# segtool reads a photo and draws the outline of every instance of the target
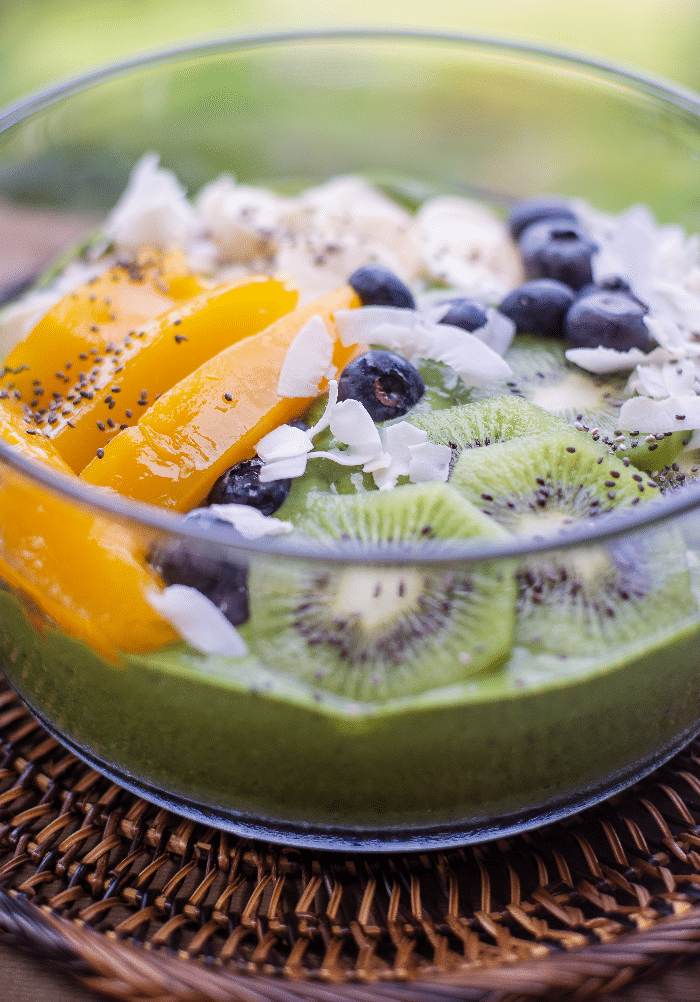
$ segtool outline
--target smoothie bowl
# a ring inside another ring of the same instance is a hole
[[[663,762],[700,729],[700,489],[695,484],[700,438],[700,210],[697,203],[700,103],[673,88],[564,56],[485,40],[385,33],[243,38],[135,60],[33,98],[1,120],[2,198],[67,214],[83,208],[100,214],[98,229],[0,312],[4,372],[0,387],[0,663],[9,682],[44,725],[80,757],[155,803],[239,833],[305,846],[374,851],[459,845],[545,823],[615,792]]]

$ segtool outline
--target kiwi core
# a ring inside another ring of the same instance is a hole
[[[528,397],[532,403],[551,413],[558,414],[579,410],[583,412],[599,407],[601,403],[600,394],[591,379],[576,372],[570,372],[557,385],[535,388],[532,393],[528,393]]]
[[[536,512],[525,511],[516,518],[517,526],[515,530],[520,535],[530,537],[550,535],[566,525],[571,524],[576,520],[564,511],[551,509],[541,509]]]
[[[363,633],[371,634],[393,624],[399,616],[410,615],[418,606],[419,599],[424,589],[421,575],[401,569],[386,569],[371,575],[366,569],[352,569],[342,574],[331,605],[331,610],[334,617],[354,620]]]

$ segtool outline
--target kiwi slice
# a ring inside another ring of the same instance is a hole
[[[259,563],[250,572],[251,617],[245,633],[256,655],[267,665],[331,693],[367,702],[383,701],[455,683],[503,663],[511,651],[516,593],[511,561],[483,561],[459,567],[348,564],[314,569],[291,561]],[[427,483],[344,497],[319,496],[312,512],[298,524],[298,531],[337,552],[338,543],[370,543],[384,547],[388,558],[401,551],[402,544],[439,540],[481,538],[488,541],[507,538],[505,531],[445,483]]]
[[[671,463],[666,465],[655,473],[655,478],[658,482],[661,490],[665,493],[686,485],[700,479],[700,449],[693,449],[682,453]]]
[[[592,656],[631,642],[643,642],[697,610],[690,588],[684,544],[678,532],[655,529],[620,541],[528,556],[516,570],[518,589],[515,641],[533,650],[565,655],[576,649]],[[586,437],[569,435],[539,436],[490,446],[486,464],[477,452],[463,451],[450,482],[512,533],[537,538],[560,532],[576,522],[659,495],[657,485],[634,468],[603,452]]]
[[[626,389],[627,375],[617,373],[606,376],[593,375],[570,362],[565,357],[566,344],[549,338],[517,335],[505,357],[514,373],[511,378],[487,384],[472,391],[473,399],[509,394],[523,397],[551,414],[563,418],[605,446],[608,452],[627,457],[639,469],[653,471],[673,462],[689,439],[690,432],[684,431],[655,435],[646,435],[635,429],[627,431],[620,428],[619,417],[621,406],[632,394]]]
[[[410,416],[410,422],[427,433],[429,442],[450,446],[452,453],[452,467],[463,449],[482,447],[508,440],[552,432],[556,434],[567,430],[567,423],[562,419],[552,415],[521,397],[512,395],[489,398],[431,413],[422,413]]]
[[[628,466],[586,436],[567,430],[562,433],[539,435],[503,442],[490,446],[485,456],[478,450],[464,450],[454,468],[450,483],[468,499],[515,535],[544,536],[582,519],[591,518],[621,505],[637,504],[640,500],[659,493],[657,484],[632,466]]]
[[[631,644],[644,644],[676,627],[681,620],[698,612],[697,603],[693,596],[683,540],[679,531],[654,529],[650,532],[596,546],[579,547],[532,560],[518,570],[519,592],[516,629],[517,642],[536,652],[544,651],[569,656],[572,650],[580,650],[588,654],[610,653],[612,658],[619,647]]]

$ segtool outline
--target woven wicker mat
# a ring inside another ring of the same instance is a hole
[[[579,815],[540,830],[475,847],[411,856],[350,856],[282,848],[238,838],[168,814],[110,782],[69,754],[30,716],[12,692],[0,683],[0,926],[14,943],[87,980],[92,988],[122,999],[155,998],[174,1002],[233,999],[248,1002],[413,1000],[480,999],[488,989],[491,1002],[525,998],[584,999],[615,991],[628,982],[700,951],[700,744],[693,741],[667,765],[629,791]]]

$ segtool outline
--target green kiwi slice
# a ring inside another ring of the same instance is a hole
[[[656,529],[608,543],[533,555],[522,562],[517,569],[516,641],[533,651],[567,655],[574,649],[591,655],[614,651],[617,646],[646,641],[697,610],[691,591],[684,545],[677,531]],[[489,447],[488,462],[478,462],[479,453],[463,451],[450,483],[512,533],[536,538],[565,532],[567,526],[660,494],[656,484],[582,436],[566,435],[515,440]]]
[[[483,447],[500,442],[550,432],[559,433],[568,430],[565,420],[554,416],[521,397],[505,396],[493,397],[431,413],[412,414],[409,418],[410,423],[426,432],[431,443],[447,445],[452,449],[452,467],[463,449]]]
[[[458,567],[347,564],[312,570],[290,560],[251,567],[249,581],[251,615],[244,633],[256,655],[267,665],[328,692],[365,702],[383,701],[456,683],[505,662],[512,645],[516,593],[511,561],[483,561]],[[445,483],[427,483],[344,497],[319,496],[311,513],[298,524],[298,531],[336,551],[339,543],[371,543],[386,547],[387,556],[401,551],[401,543],[423,543],[433,540],[481,538],[488,541],[507,538],[505,531]]]
[[[510,394],[523,397],[549,413],[565,419],[577,428],[590,434],[594,441],[602,443],[609,452],[622,456],[626,455],[637,468],[650,471],[659,470],[665,465],[673,462],[688,440],[690,432],[682,431],[657,435],[646,435],[635,429],[625,431],[619,427],[620,406],[632,395],[626,388],[628,374],[594,375],[569,362],[565,356],[566,345],[549,338],[518,335],[505,356],[514,373],[508,380],[490,383],[472,391],[474,399]]]
[[[659,483],[660,489],[665,493],[671,491],[700,479],[700,449],[693,449],[682,453],[671,463],[654,473],[655,478]]]

